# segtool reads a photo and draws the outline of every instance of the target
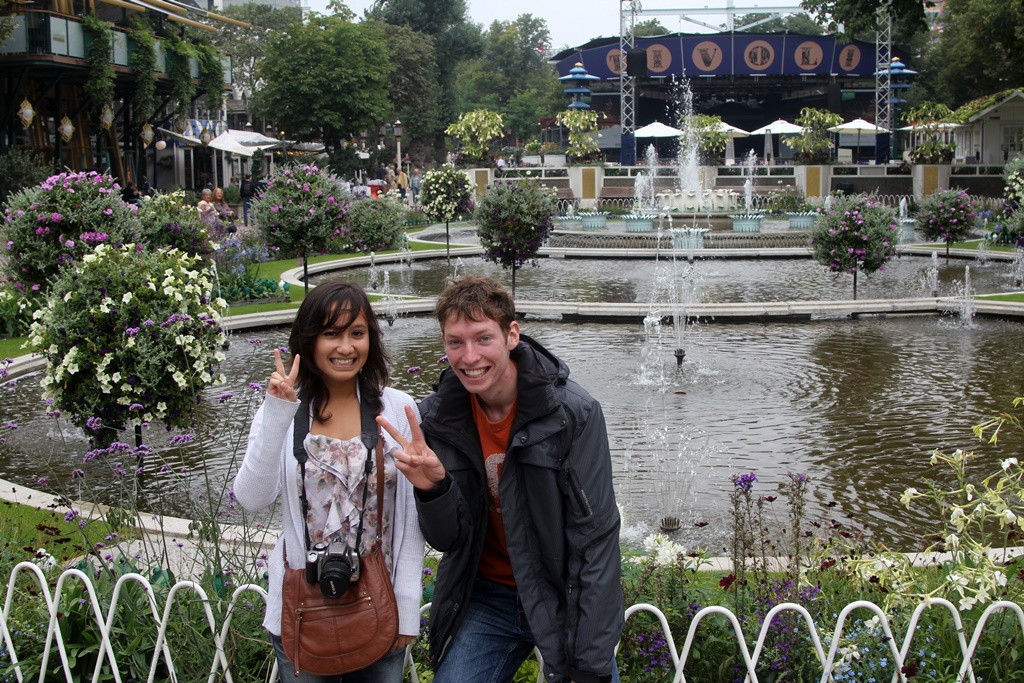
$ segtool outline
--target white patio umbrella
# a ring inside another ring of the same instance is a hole
[[[647,137],[661,138],[672,137],[678,137],[682,134],[681,130],[667,125],[657,121],[637,129],[634,134],[636,138]]]
[[[874,134],[886,131],[876,125],[861,118],[858,118],[853,120],[828,129],[831,132],[838,133],[857,134],[857,157],[860,158],[860,139],[861,133],[866,132]]]
[[[726,163],[732,163],[730,162],[735,156],[734,139],[742,137],[749,137],[750,133],[744,130],[727,123],[723,121],[719,121],[718,126],[718,130],[729,135],[729,140],[728,140],[725,152]]]
[[[731,138],[746,137],[750,136],[750,133],[744,130],[727,123],[723,121],[719,121],[718,130],[729,134]]]
[[[681,130],[667,125],[657,121],[635,130],[634,135],[637,138],[655,138],[655,150],[657,154],[657,138],[674,138],[678,139],[682,134]]]
[[[794,135],[803,133],[803,127],[797,125],[784,120],[785,119],[779,119],[750,132],[752,136],[765,134],[765,157],[768,162],[773,158],[773,146],[772,135]]]

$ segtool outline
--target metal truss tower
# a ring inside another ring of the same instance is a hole
[[[875,74],[876,78],[875,113],[875,125],[889,132],[889,139],[890,149],[897,132],[893,128],[895,123],[892,119],[892,93],[890,68],[892,60],[891,48],[892,26],[892,20],[890,10],[892,0],[887,0],[877,9],[876,56]]]
[[[635,97],[636,79],[628,74],[626,63],[627,56],[635,45],[634,30],[637,12],[640,11],[640,0],[620,0],[620,51],[619,55],[620,79],[620,121],[623,144],[619,162],[629,165],[634,164],[636,159],[634,134],[635,128]]]

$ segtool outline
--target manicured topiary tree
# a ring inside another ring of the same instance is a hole
[[[917,217],[918,226],[927,239],[944,242],[946,246],[946,258],[948,263],[950,247],[952,243],[965,239],[973,228],[975,220],[975,202],[966,191],[959,189],[938,190],[922,200]]]
[[[855,195],[835,199],[830,209],[823,212],[818,222],[812,230],[810,242],[814,258],[829,270],[837,274],[848,273],[853,275],[853,300],[857,298],[857,272],[870,274],[882,269],[895,256],[898,233],[896,210],[882,205],[870,196]]]
[[[464,173],[451,166],[444,166],[438,169],[428,171],[423,178],[420,194],[420,200],[423,212],[432,220],[445,222],[446,232],[446,255],[450,263],[450,246],[449,223],[458,216],[469,214],[473,209],[468,179]]]
[[[512,293],[515,293],[516,273],[524,264],[534,259],[541,245],[551,232],[553,216],[556,210],[556,198],[553,190],[526,179],[496,181],[484,194],[475,212],[475,220],[479,226],[478,234],[485,251],[484,258],[512,271]]]
[[[555,121],[559,124],[565,126],[568,131],[569,147],[566,155],[572,160],[578,162],[585,161],[600,152],[596,139],[597,128],[597,112],[592,110],[568,109],[558,113]]]
[[[333,239],[344,239],[347,228],[346,216],[350,205],[349,197],[340,180],[326,170],[310,165],[299,165],[280,170],[271,175],[263,195],[252,202],[251,208],[256,224],[270,247],[280,249],[283,254],[296,254],[302,258],[305,288],[308,292],[308,257],[326,252],[328,244]]]
[[[502,114],[486,109],[478,109],[461,114],[458,121],[449,125],[446,130],[447,134],[457,138],[461,149],[462,161],[468,163],[481,163],[489,165],[488,153],[491,141],[500,137],[504,131]]]

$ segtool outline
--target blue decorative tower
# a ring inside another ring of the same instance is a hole
[[[573,109],[590,109],[590,105],[582,99],[590,95],[591,91],[588,86],[591,82],[600,80],[600,78],[589,74],[580,62],[577,62],[574,67],[570,70],[568,75],[560,77],[558,80],[571,86],[562,91],[573,99],[567,107]]]

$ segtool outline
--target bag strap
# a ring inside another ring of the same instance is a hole
[[[364,477],[364,488],[355,548],[358,554],[361,537],[370,477],[375,459],[377,463],[378,499],[384,490],[383,441],[380,435],[380,429],[376,422],[379,404],[374,401],[365,387],[360,386],[360,411],[361,433],[360,438],[366,450]],[[304,529],[305,546],[308,554],[310,547],[310,539],[307,518],[309,506],[305,488],[305,465],[308,458],[304,443],[310,428],[310,402],[307,396],[300,400],[300,405],[294,419],[293,430],[293,457],[298,461],[300,468],[300,489],[301,513]],[[382,514],[377,515],[377,541],[382,537]],[[375,458],[369,455],[375,452]]]

